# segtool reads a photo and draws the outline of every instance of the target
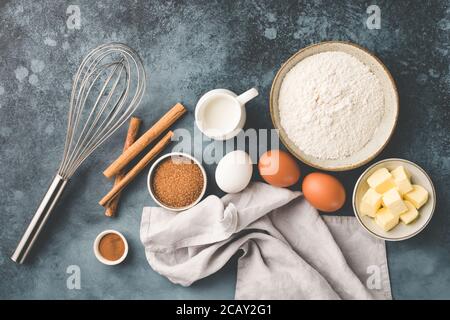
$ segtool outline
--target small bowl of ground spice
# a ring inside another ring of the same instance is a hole
[[[97,259],[104,264],[109,265],[116,265],[122,262],[126,257],[128,253],[128,244],[126,238],[119,232],[115,230],[105,230],[99,234],[96,238],[94,242],[94,253]]]
[[[197,204],[205,194],[207,182],[206,172],[200,162],[189,154],[177,152],[173,152],[160,157],[151,167],[149,171],[147,182],[149,192],[155,202],[162,207],[174,211],[180,211],[188,209]]]

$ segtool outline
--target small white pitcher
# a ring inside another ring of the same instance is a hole
[[[195,113],[195,119],[198,129],[205,135],[216,140],[226,140],[235,137],[244,126],[246,119],[246,115],[245,104],[249,101],[257,96],[259,92],[254,88],[252,88],[238,96],[232,91],[224,89],[215,89],[208,92],[201,97],[196,106]]]

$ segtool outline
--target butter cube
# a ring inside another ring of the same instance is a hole
[[[426,203],[428,199],[428,193],[426,189],[419,185],[412,185],[413,189],[413,190],[409,192],[404,195],[404,198],[412,203],[416,209],[418,209]]]
[[[408,224],[415,220],[419,215],[419,213],[412,203],[406,200],[404,202],[409,210],[400,215],[400,219],[403,223]]]
[[[403,195],[413,190],[410,180],[410,175],[405,169],[402,165],[391,171],[392,177],[393,175],[394,182],[401,195]]]
[[[382,199],[382,195],[378,193],[373,189],[369,188],[365,194],[363,196],[361,200],[360,207],[360,212],[364,215],[370,216],[371,217],[375,217],[375,215],[378,210],[381,206]]]
[[[381,208],[376,214],[375,218],[375,222],[385,231],[388,231],[395,227],[399,222],[399,216],[395,214],[392,213],[389,209],[385,208]]]
[[[382,202],[384,206],[388,208],[390,212],[398,216],[402,213],[406,212],[408,209],[406,205],[405,205],[399,192],[397,189],[390,189],[389,191],[385,192],[382,196]]]
[[[367,182],[371,188],[372,188],[377,192],[381,194],[382,194],[391,189],[396,187],[392,176],[386,168],[380,168],[371,175],[367,180]]]
[[[394,178],[401,177],[407,177],[409,179],[411,178],[411,174],[402,166],[398,166],[397,168],[391,171],[391,175],[392,174]]]

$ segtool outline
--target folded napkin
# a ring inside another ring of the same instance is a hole
[[[186,286],[219,270],[240,248],[244,253],[239,257],[235,299],[392,299],[384,241],[369,236],[357,224],[354,217],[326,216],[323,220],[316,210],[302,197],[301,193],[256,182],[240,193],[226,195],[221,199],[215,196],[209,196],[193,208],[180,213],[174,213],[159,207],[146,207],[143,211],[140,234],[149,264],[156,271],[175,283]]]

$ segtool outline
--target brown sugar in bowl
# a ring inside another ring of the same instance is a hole
[[[200,162],[189,154],[178,152],[173,152],[160,157],[150,168],[147,180],[147,184],[149,192],[154,201],[162,207],[172,211],[180,211],[188,209],[196,205],[201,200],[205,193],[207,182],[206,172]]]

